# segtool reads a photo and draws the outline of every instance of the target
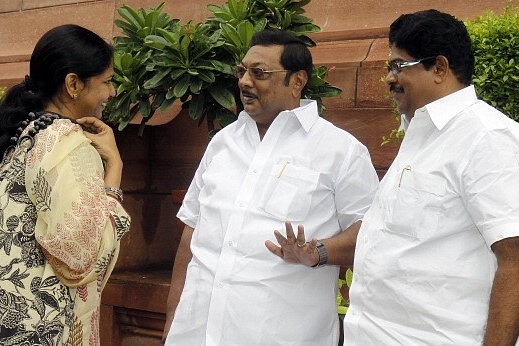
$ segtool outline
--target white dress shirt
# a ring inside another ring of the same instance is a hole
[[[497,265],[495,256],[489,247],[495,242],[508,237],[519,236],[519,124],[476,98],[474,88],[470,86],[418,109],[410,123],[398,154],[382,182],[372,206],[365,216],[357,241],[355,260],[354,279],[350,293],[351,304],[345,319],[345,345],[416,345],[481,345],[485,331],[491,287]]]
[[[302,101],[301,107],[280,113],[271,125],[261,142],[255,122],[243,111],[236,122],[224,128],[211,140],[188,191],[177,217],[194,229],[191,247],[193,258],[189,264],[186,281],[166,345],[279,346],[336,346],[338,342],[338,319],[336,301],[338,267],[330,266],[311,268],[298,264],[288,264],[268,251],[264,244],[267,239],[276,242],[273,232],[276,228],[284,233],[284,220],[304,224],[307,238],[326,238],[336,234],[361,218],[371,203],[378,184],[378,180],[367,149],[351,135],[318,116],[316,101]]]

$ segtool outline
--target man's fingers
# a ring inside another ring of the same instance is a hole
[[[299,247],[301,248],[305,246],[306,240],[304,232],[304,226],[302,225],[298,225],[298,232],[296,241],[298,246]]]
[[[283,258],[283,254],[282,249],[269,240],[267,240],[266,242],[265,240],[265,245],[270,252],[279,257]]]
[[[277,229],[276,231],[275,229],[274,234],[279,245],[283,246],[287,245],[287,240]]]
[[[285,223],[286,233],[287,239],[295,239],[295,235],[293,230],[291,222],[287,221]]]
[[[317,239],[314,238],[308,243],[306,249],[307,253],[311,254],[314,253],[315,250],[317,245]]]
[[[288,221],[285,222],[286,234],[287,244],[290,245],[292,245],[296,243],[296,237],[293,230],[291,223]]]

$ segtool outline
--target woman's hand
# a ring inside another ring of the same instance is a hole
[[[282,235],[280,231],[276,230],[273,232],[280,247],[268,240],[265,242],[265,246],[275,255],[281,258],[286,262],[291,263],[300,263],[308,266],[312,266],[318,263],[319,259],[319,256],[316,250],[317,239],[313,239],[309,242],[305,242],[304,225],[298,225],[298,233],[296,237],[293,231],[292,225],[289,221],[285,222],[286,233],[286,237]]]
[[[98,152],[105,164],[105,186],[118,187],[120,186],[123,164],[117,146],[112,128],[99,119],[92,117],[84,117],[76,120],[82,127],[84,131],[84,135],[91,140],[93,146]]]
[[[108,163],[112,160],[120,160],[120,155],[116,143],[112,128],[99,119],[92,117],[84,117],[76,120],[83,128],[85,136],[91,140],[93,145],[97,150],[104,161]]]

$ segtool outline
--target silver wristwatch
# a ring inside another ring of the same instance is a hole
[[[316,249],[318,254],[318,258],[319,258],[318,262],[314,265],[311,267],[318,267],[326,264],[328,260],[328,253],[325,247],[322,243],[318,241],[316,245]]]

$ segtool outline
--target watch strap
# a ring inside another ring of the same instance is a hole
[[[318,267],[324,265],[328,262],[328,253],[325,247],[322,243],[318,241],[316,245],[316,250],[318,254],[318,258],[319,258],[318,262],[314,265],[311,267]]]

